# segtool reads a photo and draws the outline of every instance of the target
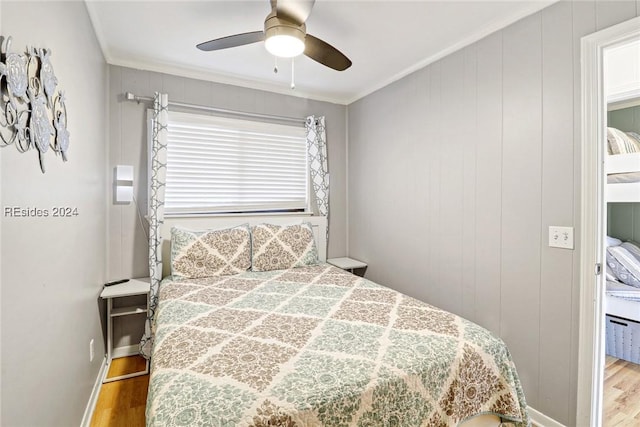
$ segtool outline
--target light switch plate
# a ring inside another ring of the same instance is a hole
[[[573,227],[553,226],[549,226],[549,247],[554,247],[568,249],[574,249],[574,231]]]

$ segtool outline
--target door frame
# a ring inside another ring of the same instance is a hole
[[[604,248],[606,209],[604,194],[604,170],[605,148],[603,143],[606,139],[606,100],[604,94],[603,61],[605,49],[640,37],[640,16],[616,25],[581,38],[582,108],[581,217],[580,235],[581,239],[580,262],[580,291],[578,377],[576,425],[600,426],[602,417],[602,400],[604,365],[604,274],[597,275],[596,270],[598,263],[604,269]]]

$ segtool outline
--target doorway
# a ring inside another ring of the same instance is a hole
[[[606,199],[607,191],[605,176],[607,121],[607,84],[605,80],[604,63],[606,52],[623,45],[640,39],[640,18],[636,18],[593,34],[582,39],[582,183],[581,243],[580,320],[579,344],[577,425],[601,426],[603,411],[603,381],[605,362],[605,286],[607,211]],[[640,67],[636,67],[639,79],[640,84]]]

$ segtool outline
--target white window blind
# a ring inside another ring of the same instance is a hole
[[[165,202],[166,214],[240,212],[291,210],[305,210],[308,206],[308,175],[305,127],[184,113],[169,112]]]

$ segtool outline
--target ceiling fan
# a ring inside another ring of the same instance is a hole
[[[344,71],[353,64],[345,55],[329,44],[307,33],[305,23],[311,12],[315,0],[270,0],[271,6],[271,11],[267,16],[264,22],[264,30],[238,34],[212,40],[198,44],[197,48],[204,51],[214,51],[264,41],[266,49],[276,57],[293,57],[303,54],[317,62],[338,71]]]

